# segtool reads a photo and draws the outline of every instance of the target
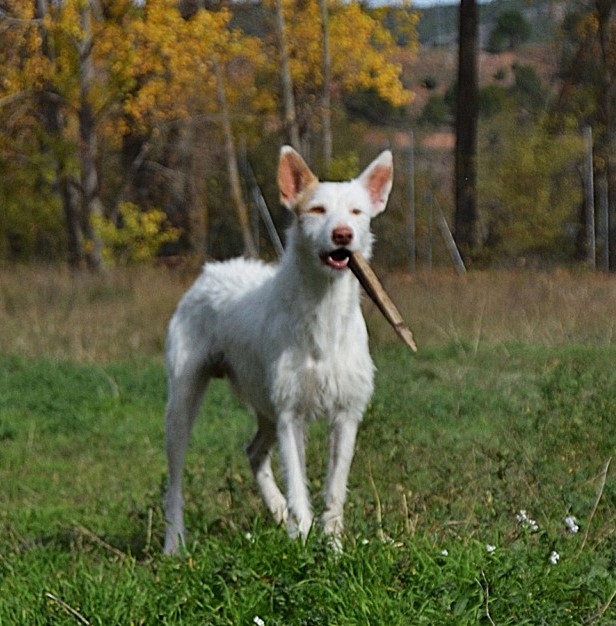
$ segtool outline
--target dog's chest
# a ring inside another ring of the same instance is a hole
[[[316,354],[290,350],[281,357],[277,366],[272,386],[272,397],[279,411],[291,411],[302,416],[307,420],[333,416],[344,410],[362,411],[372,392],[372,364],[366,349],[360,356],[343,350],[333,350],[324,354]]]

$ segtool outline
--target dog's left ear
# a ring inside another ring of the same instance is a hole
[[[300,155],[291,146],[283,146],[280,153],[280,158],[278,172],[278,183],[281,203],[287,208],[292,209],[295,207],[301,195],[309,188],[316,184],[318,180]]]
[[[371,216],[374,217],[384,211],[393,183],[393,159],[391,151],[387,150],[379,155],[364,171],[357,180],[365,187],[368,192],[371,203]]]

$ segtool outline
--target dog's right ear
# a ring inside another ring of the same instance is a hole
[[[298,201],[304,192],[314,186],[319,181],[313,173],[303,159],[292,147],[286,145],[281,148],[278,172],[278,183],[281,203],[287,208],[292,209],[297,205]]]

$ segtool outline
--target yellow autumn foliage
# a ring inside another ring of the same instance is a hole
[[[412,92],[404,86],[401,80],[402,70],[401,59],[404,53],[412,57],[416,52],[416,43],[409,45],[405,51],[397,45],[390,31],[377,19],[364,11],[359,3],[351,3],[341,7],[339,11],[333,14],[330,27],[331,39],[337,42],[332,49],[332,66],[333,74],[349,92],[355,89],[374,89],[384,100],[389,102],[394,106],[401,106],[411,103],[413,96]]]
[[[235,27],[233,7],[214,10],[199,9],[187,20],[179,13],[177,0],[107,0],[103,3],[84,0],[45,2],[45,19],[36,20],[35,1],[5,0],[2,4],[3,19],[0,46],[0,122],[0,166],[3,171],[0,197],[6,205],[49,206],[55,214],[60,210],[58,177],[69,182],[79,205],[83,143],[80,134],[80,112],[92,111],[95,124],[100,193],[104,213],[112,211],[123,184],[131,184],[125,172],[126,138],[143,141],[148,155],[147,167],[161,165],[160,173],[169,165],[157,162],[172,125],[194,119],[194,127],[211,137],[219,116],[214,65],[222,70],[226,101],[234,134],[246,138],[248,145],[280,130],[278,54],[266,19],[261,37],[251,36]],[[380,13],[357,4],[333,1],[330,5],[330,37],[333,96],[356,89],[374,89],[385,99],[396,105],[409,102],[412,94],[401,82],[401,62],[414,54],[413,46],[395,43]],[[318,98],[323,84],[320,12],[317,0],[283,0],[289,33],[291,67],[298,93],[297,107],[309,130],[319,126]],[[11,213],[0,236],[26,232],[26,227]],[[125,228],[117,237],[127,237],[130,230]],[[208,156],[216,149],[208,146]],[[144,222],[137,229],[147,230]]]
[[[409,6],[402,5],[394,15],[400,33],[404,33],[405,45],[398,45],[384,21],[385,14],[383,10],[370,10],[358,2],[342,2],[336,1],[329,4],[329,33],[332,75],[333,82],[346,92],[374,89],[381,98],[395,106],[404,106],[413,100],[413,92],[402,83],[402,60],[412,60],[418,51],[418,40],[415,28],[418,18]],[[321,20],[318,0],[282,0],[288,41],[291,71],[297,92],[313,93],[322,87],[322,43]],[[268,5],[273,8],[273,0],[268,0]]]
[[[177,241],[181,232],[168,224],[166,215],[163,211],[156,209],[143,211],[135,204],[128,202],[120,203],[119,210],[121,218],[121,227],[119,228],[111,221],[101,216],[93,216],[93,225],[103,243],[103,256],[108,266],[118,265],[130,265],[149,262],[156,258],[161,246],[166,243],[172,243]]]

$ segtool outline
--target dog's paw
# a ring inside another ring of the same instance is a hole
[[[287,524],[288,516],[289,515],[288,511],[287,502],[284,497],[280,496],[281,497],[274,500],[275,501],[268,502],[268,507],[272,514],[277,525]]]
[[[184,550],[185,544],[183,535],[176,532],[167,532],[164,545],[163,551],[165,555],[170,556],[181,556]]]
[[[329,510],[326,510],[321,517],[321,523],[324,534],[333,537],[339,537],[343,530],[343,514]]]
[[[295,539],[300,538],[305,543],[312,527],[313,519],[311,515],[305,515],[300,517],[290,512],[287,519],[287,533],[291,539]]]

